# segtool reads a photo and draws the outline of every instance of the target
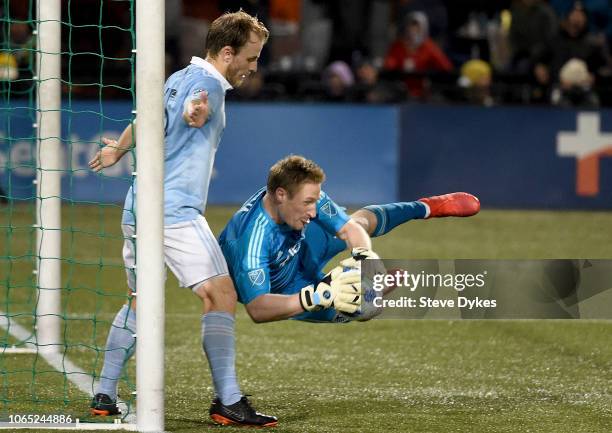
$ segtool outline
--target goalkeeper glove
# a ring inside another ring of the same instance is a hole
[[[303,288],[300,292],[300,302],[305,311],[317,311],[323,309],[332,307],[339,311],[347,313],[355,313],[360,309],[361,301],[361,281],[360,272],[355,270],[351,270],[344,272],[341,267],[336,267],[315,287],[311,285]]]
[[[358,269],[359,271],[361,268],[360,261],[369,259],[380,260],[380,257],[376,253],[371,250],[364,247],[357,247],[352,249],[351,254],[352,257],[345,259],[340,262],[340,265],[346,268]]]
[[[350,268],[362,271],[362,261],[367,260],[374,260],[367,265],[365,270],[367,275],[387,274],[387,271],[382,260],[376,253],[369,249],[362,247],[357,247],[352,249],[352,257],[342,260],[339,264],[345,268]]]

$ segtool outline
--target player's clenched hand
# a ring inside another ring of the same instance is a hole
[[[361,276],[359,271],[355,270],[344,271],[342,267],[336,267],[329,273],[325,277],[316,287],[308,286],[302,289],[300,293],[300,301],[303,308],[307,311],[317,311],[321,309],[332,307],[339,311],[347,313],[354,313],[359,310],[361,303]]]
[[[93,171],[98,172],[104,168],[114,165],[118,161],[119,161],[126,151],[125,149],[121,149],[117,141],[118,140],[108,139],[103,137],[102,141],[105,145],[102,149],[98,151],[94,157],[89,162],[89,166]]]
[[[194,127],[199,128],[203,126],[207,119],[209,111],[208,102],[208,96],[207,92],[203,91],[197,97],[189,101],[185,105],[185,110],[183,114],[183,118],[189,127]]]

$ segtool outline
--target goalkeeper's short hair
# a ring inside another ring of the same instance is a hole
[[[283,188],[292,196],[302,184],[309,183],[322,184],[325,179],[325,172],[315,162],[298,155],[290,155],[275,163],[270,169],[267,182],[267,192],[273,195],[277,188]]]

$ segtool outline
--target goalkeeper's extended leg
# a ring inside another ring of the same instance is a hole
[[[120,412],[116,404],[117,396],[117,385],[124,366],[134,353],[136,345],[136,339],[134,336],[136,332],[136,317],[135,310],[125,303],[116,315],[111,327],[106,343],[103,368],[101,373],[100,382],[95,395],[91,403],[91,407],[90,411],[93,415],[106,416],[119,414]],[[135,300],[131,303],[135,305]]]
[[[384,235],[399,225],[414,219],[423,219],[454,216],[459,217],[466,217],[474,215],[480,211],[480,202],[476,197],[468,193],[456,192],[443,195],[424,198],[410,202],[401,202],[367,206],[353,213],[351,217],[363,226],[372,237]]]

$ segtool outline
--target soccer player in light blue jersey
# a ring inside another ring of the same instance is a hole
[[[208,413],[216,423],[249,426],[275,426],[277,418],[256,412],[238,386],[235,368],[234,320],[236,295],[223,254],[203,215],[215,156],[225,125],[225,92],[240,85],[247,77],[256,71],[258,59],[269,34],[265,26],[254,17],[240,11],[223,15],[212,23],[206,41],[206,58],[193,57],[189,66],[169,76],[164,88],[165,131],[164,192],[164,254],[166,264],[177,277],[181,286],[190,288],[203,302],[202,331],[202,344],[209,363],[216,395]],[[91,406],[93,415],[114,415],[120,413],[117,404],[117,383],[125,364],[135,351],[136,304],[134,300],[135,282],[135,252],[133,236],[136,232],[135,201],[137,186],[136,180],[127,195],[121,222],[125,239],[123,254],[127,274],[129,299],[116,316],[108,336],[103,367],[98,387]],[[89,163],[95,172],[114,164],[132,147],[135,126],[129,125],[117,141],[103,138],[104,146]],[[146,296],[146,289],[137,296]]]
[[[223,231],[219,240],[238,294],[238,300],[245,305],[248,313],[255,322],[266,322],[291,318],[301,320],[320,322],[344,322],[354,320],[368,320],[381,311],[373,308],[360,310],[360,276],[351,271],[345,272],[340,266],[324,279],[323,268],[334,256],[348,248],[352,248],[352,259],[343,260],[345,267],[356,267],[358,260],[379,258],[371,249],[371,236],[383,235],[398,225],[412,219],[453,216],[467,217],[476,214],[480,208],[479,200],[469,193],[454,193],[421,199],[417,201],[368,206],[349,216],[320,189],[326,174],[312,161],[293,155],[279,161],[270,169],[267,185],[252,196],[231,219]]]

